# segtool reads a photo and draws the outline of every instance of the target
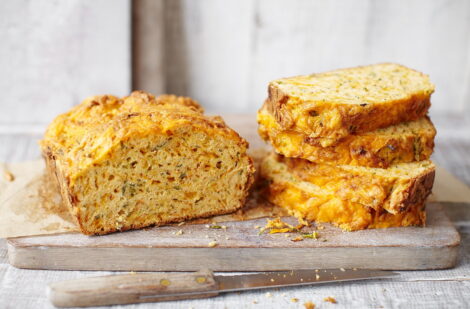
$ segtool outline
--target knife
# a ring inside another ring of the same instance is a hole
[[[216,296],[220,293],[259,289],[306,285],[367,279],[384,278],[399,275],[396,272],[375,270],[345,269],[305,270],[279,271],[237,275],[214,275],[209,269],[191,273],[141,273],[95,277],[58,282],[50,284],[47,291],[48,297],[55,307],[81,307],[139,303],[166,301],[184,299],[203,298]]]

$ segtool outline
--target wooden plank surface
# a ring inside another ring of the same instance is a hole
[[[205,267],[214,271],[269,271],[314,268],[320,269],[331,268],[359,268],[405,270],[450,268],[456,265],[461,238],[445,214],[440,204],[429,204],[427,226],[423,228],[400,228],[365,230],[345,233],[340,229],[327,224],[324,229],[318,232],[319,240],[290,241],[299,234],[260,234],[256,226],[264,226],[266,219],[261,219],[223,223],[226,229],[212,229],[203,224],[192,224],[160,227],[101,236],[86,236],[79,233],[13,238],[8,241],[9,261],[14,267],[36,269],[148,271],[196,271]],[[296,219],[285,217],[285,221],[295,225]],[[214,241],[218,244],[215,248],[209,248],[208,244]]]

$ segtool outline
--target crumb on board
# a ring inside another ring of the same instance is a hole
[[[318,239],[319,237],[317,232],[315,231],[311,232],[313,233],[303,233],[302,236],[304,238],[314,239]]]
[[[253,304],[257,304],[259,302],[257,300],[253,300],[252,302]]]
[[[5,171],[4,174],[5,179],[10,182],[13,182],[15,180],[15,176],[9,171]]]
[[[219,244],[215,241],[212,241],[208,243],[208,247],[212,248],[217,246]]]
[[[176,236],[181,235],[184,233],[183,230],[179,229],[181,230],[177,230],[179,231],[175,232],[175,235],[178,235]]]
[[[291,241],[295,242],[302,241],[305,239],[301,236],[297,236],[297,237],[291,239]]]
[[[208,228],[213,229],[224,229],[224,226],[218,225],[216,225],[212,224],[214,225],[209,225]],[[226,230],[226,227],[225,228]]]
[[[294,297],[295,298],[291,298],[291,302],[296,303],[300,300],[299,299]]]
[[[178,226],[181,226],[185,224],[184,220],[183,222],[178,223],[177,227]]]
[[[316,280],[319,280],[320,279],[320,275],[316,274],[315,278],[316,276]]]
[[[328,297],[324,298],[324,300],[325,302],[329,302],[335,304],[337,303],[336,299],[332,297]]]
[[[265,294],[266,298],[272,298],[272,294],[269,292],[268,292]]]
[[[313,302],[309,301],[304,303],[304,308],[307,309],[313,309],[315,308],[315,304]]]
[[[340,268],[340,271],[345,272],[346,270],[344,268]]]

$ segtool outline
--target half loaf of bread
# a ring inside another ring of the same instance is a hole
[[[50,124],[43,139],[40,143],[49,170],[58,183],[64,203],[68,205],[83,234],[103,234],[186,220],[194,218],[230,213],[242,207],[254,178],[253,160],[246,154],[248,143],[225,124],[221,118],[205,116],[201,107],[194,101],[188,98],[168,95],[156,97],[144,92],[133,92],[129,97],[119,98],[108,95],[89,98],[68,112],[59,116]]]

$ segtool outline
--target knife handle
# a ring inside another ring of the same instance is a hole
[[[47,291],[48,297],[54,306],[59,307],[82,307],[151,302],[167,301],[183,299],[203,298],[217,296],[217,291],[218,286],[211,271],[207,270],[190,273],[146,273],[117,275],[94,277],[58,282],[53,283],[49,285]]]

